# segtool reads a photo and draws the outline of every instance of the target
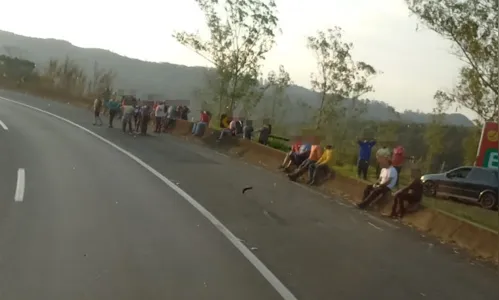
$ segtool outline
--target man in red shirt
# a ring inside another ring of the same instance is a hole
[[[283,169],[289,167],[291,163],[291,157],[293,154],[294,153],[298,153],[300,152],[300,148],[302,144],[301,140],[299,137],[295,137],[294,139],[294,143],[291,148],[291,151],[288,152],[285,157],[283,162],[279,167],[279,169]]]
[[[397,175],[396,186],[398,186],[400,175],[401,170],[405,159],[405,150],[402,146],[398,146],[393,149],[392,161],[392,165],[397,171]]]
[[[194,135],[199,136],[203,136],[206,128],[210,122],[210,113],[207,111],[202,111],[200,117],[200,121],[196,123],[193,124],[192,133]]]

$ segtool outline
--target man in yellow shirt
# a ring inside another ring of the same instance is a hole
[[[316,182],[318,173],[321,172],[325,174],[329,174],[330,170],[330,166],[332,165],[333,155],[332,145],[326,145],[325,150],[317,162],[313,163],[308,166],[309,179],[308,184],[313,186]]]

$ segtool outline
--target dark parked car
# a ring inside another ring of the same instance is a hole
[[[423,183],[425,196],[441,196],[462,201],[478,204],[487,209],[496,209],[498,205],[498,193],[499,179],[498,170],[494,169],[478,167],[460,167],[444,173],[436,174],[429,174],[423,175],[421,179]]]

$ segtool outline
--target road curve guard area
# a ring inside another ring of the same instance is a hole
[[[402,222],[421,231],[426,232],[438,238],[444,243],[453,243],[469,252],[476,257],[499,263],[498,250],[498,233],[493,230],[461,218],[457,217],[442,210],[425,207],[420,210],[407,215],[403,218]],[[221,150],[229,155],[272,171],[276,169],[282,162],[287,153],[249,140],[228,137],[216,142],[220,133],[208,128],[202,137],[196,137],[191,134],[193,123],[188,121],[177,120],[175,127],[169,132],[187,141],[199,143]],[[360,202],[366,182],[357,179],[344,176],[336,173],[334,180],[329,180],[315,189],[326,194],[341,194],[345,198],[354,203]],[[386,213],[391,209],[392,199],[388,197],[378,202],[373,208],[380,213]]]

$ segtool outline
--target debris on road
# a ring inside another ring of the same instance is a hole
[[[250,186],[248,187],[243,188],[242,193],[243,195],[246,191],[251,190],[254,188]]]

